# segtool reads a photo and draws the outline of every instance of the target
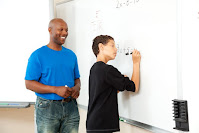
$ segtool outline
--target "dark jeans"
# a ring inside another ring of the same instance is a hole
[[[79,122],[80,118],[76,100],[73,100],[67,103],[67,102],[58,101],[48,100],[38,97],[37,96],[36,106],[35,104],[36,114],[36,119],[37,129],[37,133],[78,133]]]

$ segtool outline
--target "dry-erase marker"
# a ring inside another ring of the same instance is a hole
[[[120,121],[125,122],[126,122],[126,120],[119,118]]]
[[[126,55],[129,55],[133,53],[133,52],[129,53],[124,54]]]
[[[15,103],[8,103],[8,105],[19,105],[21,104]]]
[[[68,87],[66,84],[65,87]],[[71,96],[67,97],[70,98],[71,98]]]
[[[0,103],[0,105],[8,105],[8,103]]]

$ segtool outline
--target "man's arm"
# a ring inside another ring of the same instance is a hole
[[[72,92],[71,88],[70,88],[63,86],[58,87],[54,86],[45,85],[41,83],[37,82],[39,81],[29,80],[25,80],[25,82],[26,88],[32,91],[39,93],[54,93],[62,97],[66,98],[71,95],[71,90]]]
[[[76,99],[79,97],[81,85],[80,79],[78,78],[79,79],[75,79],[75,85],[76,86],[72,87],[72,95],[71,96]]]

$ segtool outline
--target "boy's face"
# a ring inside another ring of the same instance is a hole
[[[108,60],[112,60],[115,59],[115,58],[117,54],[117,49],[115,45],[115,42],[113,40],[109,40],[107,44],[102,46],[104,47],[103,48],[102,52],[104,55]]]

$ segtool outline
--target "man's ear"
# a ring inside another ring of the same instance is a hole
[[[50,26],[48,29],[49,33],[51,33],[52,29]]]
[[[99,43],[98,48],[99,46],[99,51],[103,51],[104,47],[105,46],[101,43]]]

